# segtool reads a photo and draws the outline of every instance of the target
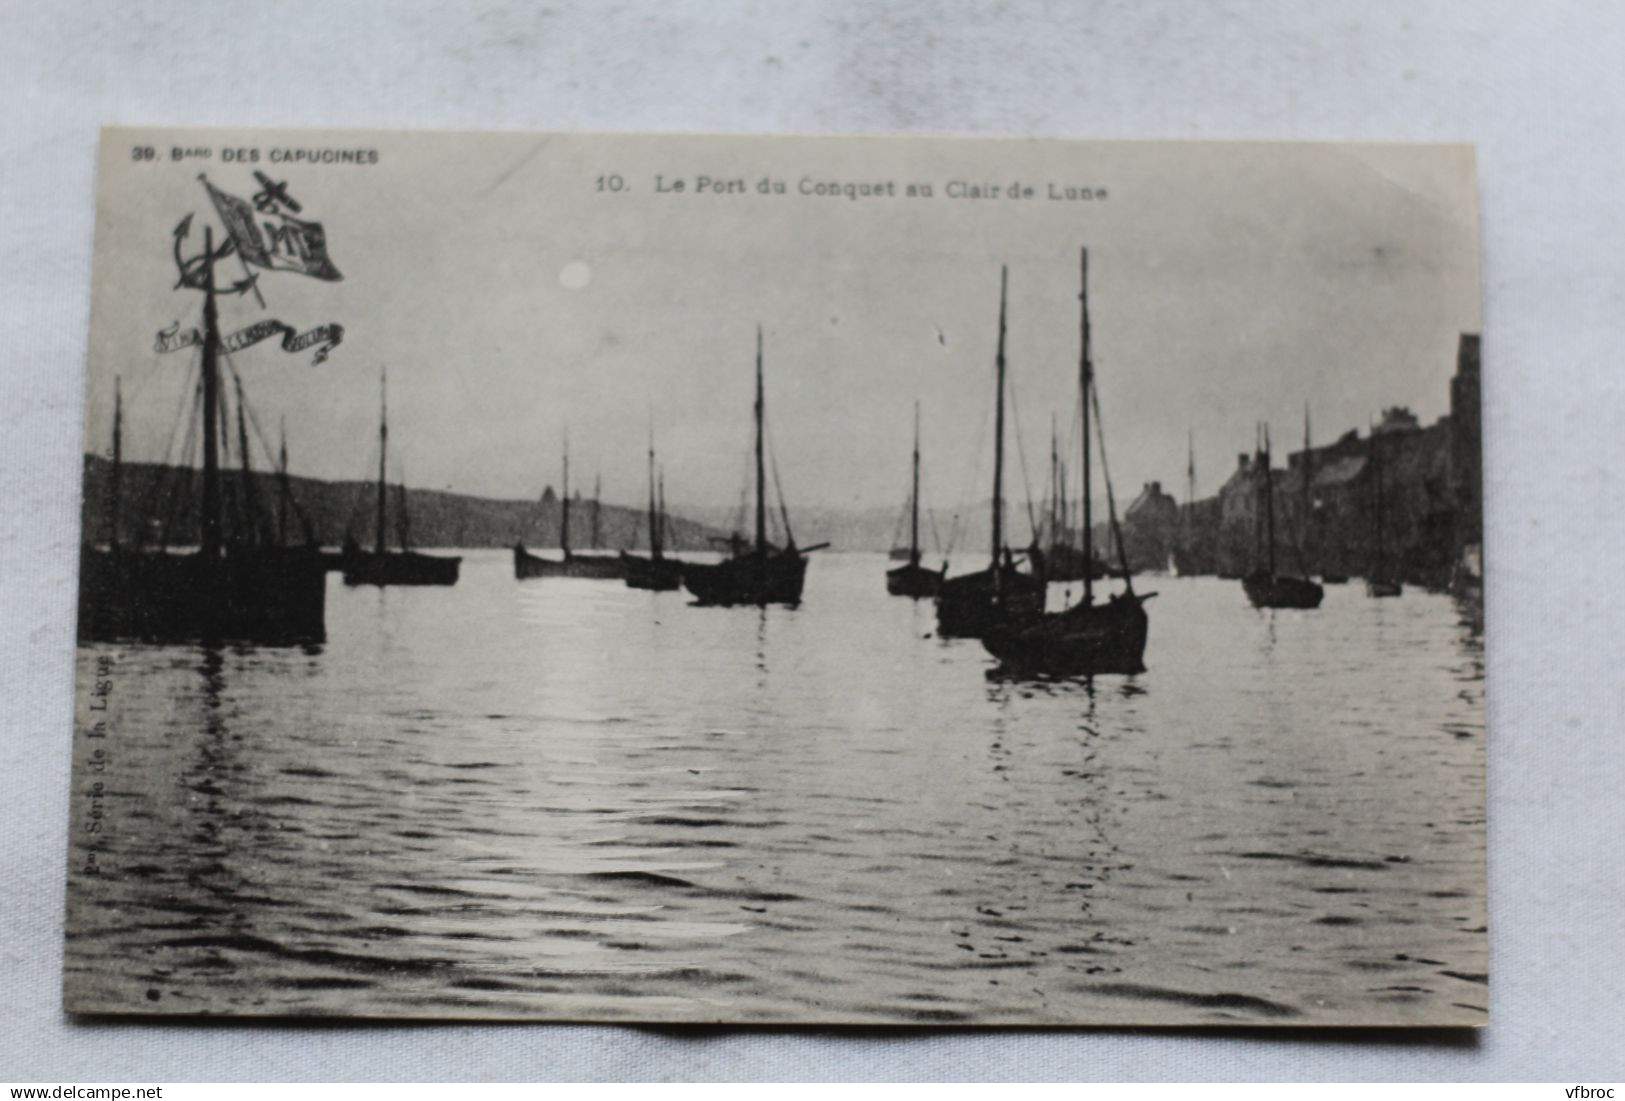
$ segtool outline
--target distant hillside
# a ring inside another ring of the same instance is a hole
[[[884,552],[892,548],[894,537],[906,546],[907,536],[906,518],[901,507],[869,508],[791,507],[791,519],[798,544],[806,545],[828,541],[836,551]],[[956,535],[953,509],[928,510],[921,515],[921,544],[927,559],[941,553],[952,540],[957,552],[985,551],[991,540],[990,501],[983,500],[961,512]],[[738,521],[738,508],[683,506],[682,513],[714,528],[732,531]],[[1008,538],[1012,545],[1020,546],[1030,539],[1026,505],[1011,500],[1007,505]],[[777,515],[773,515],[773,530],[778,530]]]
[[[412,544],[424,547],[509,547],[520,535],[533,548],[558,547],[562,508],[550,488],[541,501],[491,499],[441,491],[408,488],[405,492]],[[155,536],[168,523],[174,544],[196,543],[199,539],[197,507],[202,473],[194,469],[134,463],[124,465],[119,527],[122,540],[132,543],[143,530]],[[301,511],[317,541],[336,547],[349,531],[369,545],[373,538],[376,495],[375,484],[350,481],[334,482],[290,476],[291,497],[299,506],[287,515],[291,541],[303,540]],[[82,523],[86,539],[106,541],[111,464],[98,456],[86,455]],[[599,515],[599,544],[606,549],[647,549],[646,511],[604,504]],[[691,520],[672,516],[676,550],[714,549],[713,539],[723,533]],[[261,511],[275,525],[278,496],[277,478],[271,473],[255,473],[250,494],[262,503]],[[581,550],[591,546],[592,503],[583,501],[571,509],[571,544]],[[223,478],[223,506],[229,518],[239,514],[244,481],[233,471]],[[390,487],[391,528],[399,511],[399,490]],[[398,543],[397,531],[389,532],[391,545]]]

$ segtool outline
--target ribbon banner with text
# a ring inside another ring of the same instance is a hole
[[[220,349],[228,353],[248,348],[272,336],[281,335],[281,347],[285,352],[298,353],[315,346],[316,350],[312,360],[313,365],[324,362],[329,352],[343,340],[343,325],[335,324],[319,325],[301,333],[293,327],[275,319],[267,319],[253,324],[221,338]],[[181,330],[178,323],[158,332],[154,349],[160,353],[169,353],[188,347],[202,345],[203,339],[201,331],[195,327]]]

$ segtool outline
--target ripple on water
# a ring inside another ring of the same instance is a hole
[[[468,552],[455,594],[330,588],[327,644],[318,652],[83,648],[80,675],[103,653],[117,658],[117,790],[108,794],[103,876],[84,874],[85,840],[76,838],[66,962],[74,1009],[718,1021],[1272,1023],[1481,1023],[1487,968],[1484,930],[1482,649],[1449,600],[1419,592],[1382,608],[1336,591],[1317,615],[1259,616],[1231,583],[1177,578],[1159,584],[1147,674],[1095,683],[991,680],[979,645],[935,639],[930,607],[877,595],[883,558],[820,556],[799,610],[689,609],[683,597],[588,583],[517,585],[505,553]]]

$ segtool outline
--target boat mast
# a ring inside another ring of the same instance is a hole
[[[404,482],[404,470],[403,479],[397,486],[398,508],[398,536],[402,552],[407,552],[411,549],[410,530],[410,522],[407,501],[407,494]]]
[[[651,417],[648,454],[649,496],[648,522],[649,526],[649,542],[652,559],[659,559],[662,553],[660,528],[656,492],[655,455],[652,422]]]
[[[568,432],[567,426],[564,431],[563,474],[563,487],[560,542],[562,555],[565,560],[570,559],[570,502]]]
[[[1080,294],[1080,387],[1082,403],[1082,484],[1083,604],[1092,604],[1092,592],[1094,561],[1091,506],[1090,399],[1093,380],[1091,337],[1087,295],[1087,276],[1088,272],[1087,247],[1080,250],[1081,289]]]
[[[258,501],[253,480],[245,415],[245,406],[241,381],[239,377],[236,382],[237,420],[240,454],[240,478],[242,489],[242,509],[243,529],[238,539],[255,543],[259,534],[260,517]]]
[[[601,475],[595,475],[595,480],[591,532],[591,544],[593,549],[598,549],[601,544],[600,536],[601,528]]]
[[[920,560],[919,537],[920,456],[920,403],[916,401],[914,411],[914,442],[912,460],[912,473],[910,553],[909,560],[911,565],[918,565]]]
[[[1006,364],[1005,355],[1007,279],[1007,266],[1001,266],[1001,292],[996,359],[996,420],[993,493],[992,506],[992,565],[995,595],[1001,591],[1001,555],[1003,540],[1003,510],[1002,491],[1004,448],[1004,399]]]
[[[756,548],[757,554],[765,554],[767,542],[766,527],[764,437],[764,424],[763,343],[762,328],[758,324],[757,329],[755,429],[756,506],[755,527]]]
[[[287,546],[287,506],[289,497],[288,470],[288,461],[286,441],[285,416],[280,421],[280,434],[278,464],[278,546]]]
[[[658,529],[660,533],[659,538],[662,554],[669,520],[666,512],[663,471],[659,473],[658,484]]]
[[[122,481],[122,400],[121,377],[115,376],[115,405],[113,425],[109,520],[109,546],[116,551],[120,544],[119,528]]]
[[[1054,414],[1052,413],[1051,465],[1050,476],[1050,491],[1051,495],[1048,522],[1050,547],[1056,546],[1061,496],[1057,434]]]
[[[219,462],[219,377],[218,366],[219,332],[214,275],[214,258],[212,226],[206,226],[203,253],[204,327],[202,353],[204,440],[201,537],[201,550],[206,569],[212,572],[221,550],[221,492]]]
[[[1275,515],[1273,501],[1273,484],[1271,446],[1268,423],[1263,426],[1263,455],[1267,526],[1266,533],[1269,574],[1273,577],[1277,573]]]
[[[380,382],[380,456],[377,489],[375,540],[375,553],[382,556],[386,551],[387,513],[387,495],[386,472],[388,431],[387,426],[387,369],[381,369]]]
[[[1069,504],[1065,463],[1064,458],[1058,461],[1058,483],[1057,487],[1058,497],[1058,526],[1053,543],[1063,548],[1069,545]]]

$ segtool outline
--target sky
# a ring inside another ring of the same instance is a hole
[[[1478,236],[1471,151],[1464,147],[850,138],[751,138],[432,133],[109,130],[101,154],[85,447],[108,447],[114,375],[123,376],[128,458],[158,461],[168,450],[196,354],[153,352],[158,329],[197,324],[202,295],[176,286],[171,231],[191,212],[191,245],[216,218],[196,177],[249,199],[256,168],[279,180],[325,230],[340,283],[269,271],[259,281],[267,307],[239,296],[221,304],[225,332],[271,316],[300,328],[338,321],[347,335],[323,365],[266,342],[232,357],[257,417],[271,435],[285,421],[293,473],[331,479],[369,478],[375,469],[380,372],[388,368],[392,476],[417,486],[524,499],[559,481],[564,432],[569,434],[574,489],[601,477],[607,501],[641,502],[651,428],[674,506],[737,503],[748,467],[756,329],[762,326],[770,439],[790,505],[888,507],[904,497],[914,402],[920,402],[927,502],[943,508],[988,496],[1001,265],[1007,267],[1011,478],[1043,481],[1053,417],[1069,453],[1075,450],[1081,249],[1089,250],[1088,307],[1114,487],[1125,498],[1152,479],[1183,495],[1187,432],[1195,438],[1198,494],[1212,493],[1268,420],[1280,454],[1301,440],[1306,405],[1321,443],[1400,404],[1429,422],[1446,412],[1458,334],[1479,329]],[[273,150],[375,149],[376,164],[270,164]],[[893,182],[894,196],[801,195],[817,183]],[[1050,185],[1106,191],[1105,199],[1048,199]],[[1001,188],[999,198],[949,198],[948,184]],[[743,192],[695,191],[699,177],[742,181]],[[258,151],[259,163],[224,163],[225,150]],[[785,194],[758,194],[763,177],[784,183]],[[905,196],[908,183],[931,185],[931,197]],[[207,150],[207,158],[172,159],[174,149]],[[1007,198],[1012,181],[1033,189],[1033,197]]]

